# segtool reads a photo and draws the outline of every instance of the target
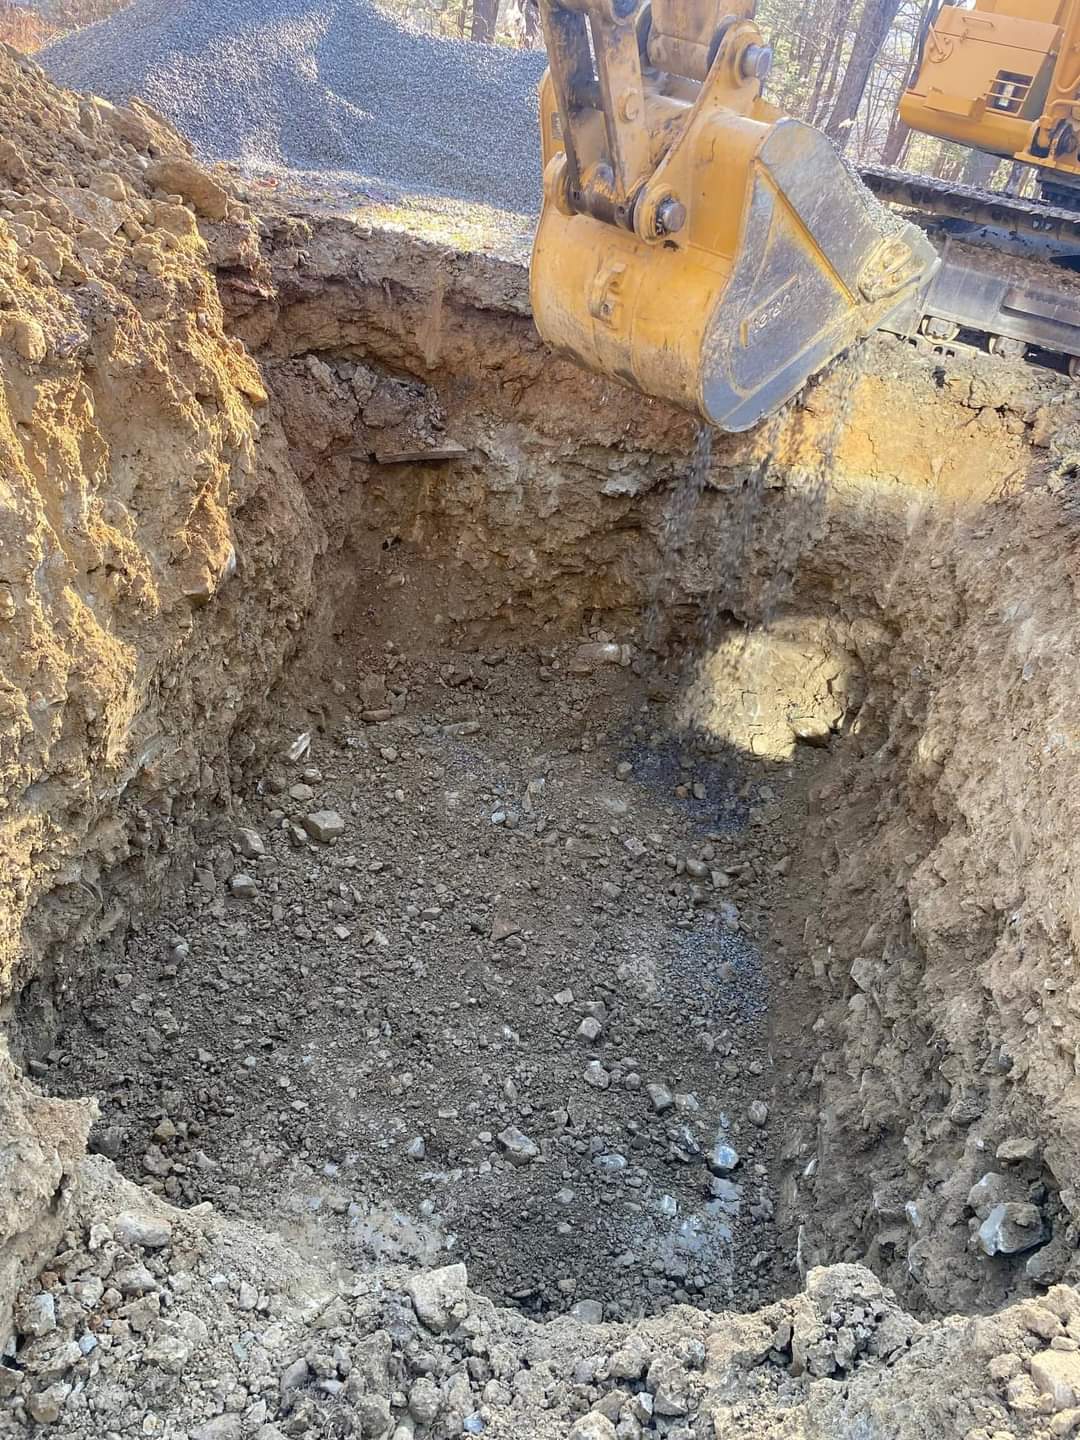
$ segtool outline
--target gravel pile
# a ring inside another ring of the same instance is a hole
[[[255,173],[281,170],[355,175],[363,186],[378,184],[394,196],[420,192],[479,202],[528,214],[538,208],[540,185],[536,89],[545,64],[543,56],[447,40],[404,29],[363,0],[235,0],[225,7],[216,0],[138,0],[129,10],[47,47],[38,57],[52,77],[71,88],[93,91],[117,103],[140,95],[186,133],[207,160],[235,162]]]

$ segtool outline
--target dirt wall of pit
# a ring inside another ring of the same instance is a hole
[[[310,610],[315,529],[302,488],[281,449],[259,442],[259,420],[268,400],[257,367],[225,330],[209,246],[224,260],[258,249],[251,219],[208,179],[195,197],[185,144],[147,113],[70,96],[49,85],[30,61],[3,47],[0,60],[4,123],[0,147],[0,796],[0,1004],[18,1012],[17,1049],[24,1064],[49,1045],[53,997],[79,975],[70,958],[126,929],[133,910],[149,902],[191,844],[195,817],[230,803],[229,739],[266,693]],[[0,1178],[4,1197],[0,1313],[6,1315],[21,1268],[40,1260],[63,1225],[63,1191],[87,1136],[88,1107],[44,1104],[11,1074],[4,1083]]]
[[[445,575],[443,622],[460,635],[586,626],[593,618],[645,624],[655,648],[690,656],[683,717],[718,739],[780,764],[796,742],[835,744],[836,772],[813,796],[788,949],[799,975],[820,993],[821,1011],[792,1104],[790,1210],[805,1214],[808,1257],[872,1261],[914,1304],[987,1307],[1072,1273],[1080,1139],[1077,1127],[1070,860],[1075,753],[1068,663],[1077,601],[1072,489],[1080,412],[1072,387],[1048,373],[975,359],[946,366],[884,337],[810,389],[802,409],[746,439],[718,440],[703,494],[686,491],[694,428],[665,407],[589,377],[547,353],[530,328],[522,268],[331,221],[276,226],[266,241],[274,296],[235,315],[278,400],[296,464],[343,554],[334,605],[348,609],[347,587],[397,545]],[[1004,1180],[1003,1198],[1043,1196],[1053,1244],[1013,1265],[990,1265],[971,1245],[973,1184],[1006,1169],[996,1150],[1024,1139],[1031,1156]],[[369,457],[439,446],[447,436],[467,453],[453,464],[371,465]]]
[[[655,649],[689,654],[686,717],[723,742],[781,764],[796,742],[833,745],[836,774],[816,795],[795,882],[821,901],[788,948],[822,1005],[793,1098],[790,1205],[812,1212],[805,1250],[831,1260],[869,1255],[892,1283],[935,1309],[982,1305],[1066,1276],[1080,1208],[1072,864],[1078,722],[1068,659],[1078,640],[1072,497],[1077,405],[1065,382],[987,361],[948,370],[885,338],[811,389],[804,408],[752,437],[718,442],[703,493],[686,491],[694,427],[665,407],[589,377],[547,353],[532,332],[521,266],[335,220],[254,214],[189,162],[185,145],[146,111],[64,96],[25,59],[2,52],[0,82],[7,115],[0,151],[0,462],[3,484],[0,655],[6,733],[0,753],[0,987],[21,1064],[48,1048],[51,1000],[165,883],[182,883],[201,820],[227,809],[235,780],[281,736],[273,686],[290,662],[318,676],[321,636],[362,621],[366,577],[397,566],[405,583],[421,561],[440,602],[421,596],[414,617],[460,638],[496,634],[523,642],[647,616]],[[4,1295],[54,1242],[89,1118],[86,1107],[43,1107],[12,1073],[4,1163],[9,1181],[32,1153],[32,1198],[6,1211]],[[1054,1238],[1038,1274],[988,1267],[970,1251],[968,1192],[1005,1140],[1032,1139],[1024,1186],[1041,1185]]]

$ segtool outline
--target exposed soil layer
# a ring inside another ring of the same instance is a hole
[[[552,359],[532,333],[521,266],[334,216],[256,215],[148,111],[64,96],[29,63],[3,51],[0,217],[3,509],[0,973],[12,1047],[0,1152],[4,1424],[8,1429],[273,1440],[283,1435],[817,1435],[1068,1436],[1080,1422],[1080,1305],[1073,1290],[1080,1170],[1071,849],[1076,828],[1074,503],[1077,403],[1068,383],[987,359],[947,368],[883,338],[757,435],[703,447],[687,419]],[[95,1096],[103,1111],[93,1143],[112,1155],[81,1159]]]

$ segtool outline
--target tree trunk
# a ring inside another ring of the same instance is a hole
[[[841,149],[845,146],[849,138],[875,62],[900,7],[901,0],[865,0],[864,6],[847,66],[825,131]]]
[[[961,183],[982,189],[989,189],[996,171],[1000,163],[999,157],[972,149],[965,162],[959,177]]]
[[[839,73],[842,36],[838,36],[832,49],[828,69],[823,66],[819,71],[811,102],[810,115],[811,123],[819,124],[825,112],[831,103]]]
[[[1004,188],[1006,193],[1015,197],[1021,196],[1025,187],[1025,182],[1028,176],[1028,168],[1023,162],[1013,161],[1008,171]]]
[[[525,0],[524,14],[525,26],[525,42],[528,49],[543,49],[543,31],[538,0]]]
[[[492,44],[495,39],[499,0],[473,0],[470,39],[475,42]]]
[[[881,157],[882,164],[893,167],[899,163],[903,154],[911,132],[909,128],[900,118],[897,112],[891,125]]]
[[[914,34],[909,76],[904,89],[912,87],[919,77],[924,48],[930,28],[940,9],[940,0],[924,0],[917,28]],[[908,145],[912,132],[899,115],[899,100],[882,153],[882,164],[895,165],[900,164]]]

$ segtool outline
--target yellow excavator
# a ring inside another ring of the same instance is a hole
[[[1080,210],[1080,4],[1075,0],[976,0],[972,8],[940,3],[922,40],[917,73],[900,104],[901,118],[914,130],[1036,167],[1043,197],[1054,204]]]
[[[595,372],[618,377],[649,395],[666,398],[725,431],[745,431],[782,406],[821,368],[910,303],[932,276],[938,257],[921,230],[888,214],[821,133],[781,113],[761,97],[772,56],[745,0],[540,0],[549,64],[539,95],[545,194],[532,259],[531,288],[536,327],[549,343]]]
[[[1035,275],[1011,254],[1038,242],[1045,267],[1078,254],[1080,230],[1071,200],[1080,190],[1080,0],[976,0],[975,9],[942,3],[931,17],[901,115],[913,128],[1041,167],[1045,202],[1035,203],[875,166],[855,172],[820,132],[778,111],[761,93],[773,58],[745,0],[539,0],[550,66],[539,93],[545,193],[532,259],[532,303],[538,331],[556,350],[731,432],[749,429],[793,398],[813,375],[878,327],[941,346],[967,340],[1013,358],[1037,354],[1080,374],[1080,295],[1062,295],[1049,268]],[[978,231],[982,247],[955,244],[957,231]]]

